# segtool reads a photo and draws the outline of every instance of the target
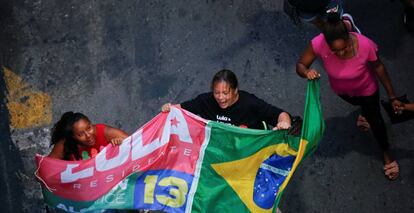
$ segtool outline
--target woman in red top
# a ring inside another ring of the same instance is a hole
[[[128,136],[127,133],[119,129],[108,126],[104,124],[91,124],[90,119],[81,113],[67,112],[62,115],[60,120],[53,126],[51,137],[51,145],[53,145],[53,149],[48,156],[54,158],[65,160],[84,160],[95,156],[103,148],[108,144],[117,145],[121,144],[124,139]]]

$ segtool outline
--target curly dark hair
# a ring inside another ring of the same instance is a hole
[[[58,122],[56,122],[52,129],[51,134],[51,146],[57,143],[62,140],[64,140],[64,160],[70,160],[72,154],[76,160],[81,159],[76,141],[73,137],[73,124],[80,120],[84,119],[90,122],[89,118],[83,114],[78,112],[75,113],[70,111],[63,114]]]

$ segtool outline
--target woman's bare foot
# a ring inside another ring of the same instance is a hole
[[[370,129],[370,125],[366,119],[366,118],[361,115],[359,115],[357,119],[357,123],[356,124],[360,130],[364,131],[368,131]]]

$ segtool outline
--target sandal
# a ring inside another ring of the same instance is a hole
[[[395,161],[390,162],[392,163],[385,164],[383,170],[384,168],[384,173],[386,177],[390,180],[396,180],[398,178],[399,174],[399,166],[397,162]]]
[[[361,115],[359,115],[357,119],[357,123],[356,124],[359,129],[363,131],[368,131],[370,129],[370,125],[366,119],[366,118]]]

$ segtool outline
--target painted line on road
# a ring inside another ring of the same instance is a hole
[[[9,112],[10,118],[10,127],[14,129],[21,129],[38,127],[48,125],[52,122],[52,104],[51,97],[47,93],[40,91],[32,86],[24,82],[21,77],[16,74],[11,70],[3,66],[3,71],[4,79],[6,84],[7,92],[7,107]]]

